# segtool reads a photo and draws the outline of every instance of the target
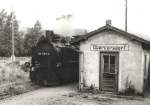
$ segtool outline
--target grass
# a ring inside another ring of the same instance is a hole
[[[1,60],[0,58],[0,99],[6,98],[4,97],[7,96],[11,96],[20,94],[26,92],[33,90],[40,87],[36,86],[30,82],[29,76],[29,72],[25,72],[24,67],[24,63],[30,59],[18,60],[16,62],[12,63],[11,64],[10,60]]]
[[[29,81],[29,73],[28,72],[24,72],[24,70],[22,70],[21,65],[17,63],[7,63],[3,65],[0,65],[0,85],[13,82],[20,82],[18,81],[22,82]]]

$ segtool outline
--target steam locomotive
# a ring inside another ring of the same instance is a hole
[[[73,49],[68,46],[59,47],[57,46],[49,40],[49,37],[46,37],[42,36],[39,40],[37,44],[32,49],[31,67],[30,72],[30,77],[31,81],[37,84],[42,85],[54,85],[61,84],[78,81],[79,65],[78,61],[79,59],[79,55],[77,51]]]

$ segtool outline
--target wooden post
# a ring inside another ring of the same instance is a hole
[[[127,0],[125,0],[125,30],[127,33],[127,9],[128,11],[127,6]]]
[[[12,21],[11,19],[12,23],[12,55],[11,59],[13,63],[15,60],[14,47],[14,30],[13,21],[14,15],[13,17],[14,13],[12,10]]]

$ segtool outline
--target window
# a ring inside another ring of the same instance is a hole
[[[110,56],[110,71],[111,73],[115,73],[115,56]]]
[[[109,56],[108,55],[104,55],[104,72],[109,72]]]
[[[115,66],[116,62],[116,56],[112,54],[107,54],[103,56],[104,62],[104,73],[115,73],[115,69],[116,65]]]

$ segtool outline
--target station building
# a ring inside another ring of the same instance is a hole
[[[80,57],[79,64],[80,62],[79,86],[81,90],[83,90],[92,87],[100,91],[110,91],[123,92],[127,89],[131,87],[132,88],[134,88],[137,93],[143,93],[143,92],[148,80],[149,67],[150,59],[150,41],[146,39],[144,39],[138,36],[127,32],[117,28],[111,25],[111,21],[107,21],[105,26],[84,35],[75,40],[73,43],[78,44],[80,45],[79,49],[80,49]]]

